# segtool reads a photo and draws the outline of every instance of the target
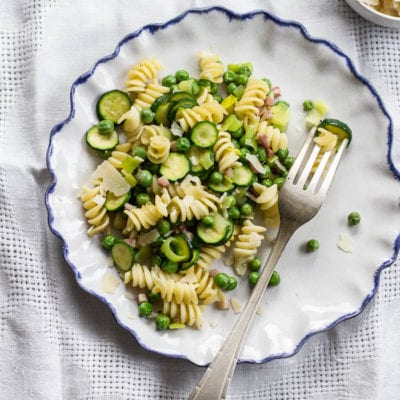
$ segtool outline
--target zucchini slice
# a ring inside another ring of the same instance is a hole
[[[185,270],[191,267],[192,266],[199,260],[200,256],[200,250],[198,249],[193,249],[192,252],[192,257],[189,261],[185,262],[182,263],[180,267],[181,270]]]
[[[179,109],[184,108],[192,108],[197,105],[197,101],[190,99],[182,99],[172,105],[169,110],[168,115],[169,120],[172,121],[174,120]]]
[[[124,206],[124,204],[128,202],[130,198],[130,191],[125,194],[120,196],[116,196],[115,194],[111,192],[107,192],[106,195],[106,200],[104,205],[107,210],[110,211],[116,211],[120,209]]]
[[[134,248],[125,242],[123,241],[117,241],[113,246],[111,250],[111,255],[115,265],[123,271],[127,271],[131,268],[135,261],[136,252]]]
[[[232,179],[228,178],[225,175],[224,178],[222,182],[217,184],[216,184],[209,182],[208,184],[209,188],[215,192],[220,193],[228,192],[232,191],[235,187],[234,183],[233,183]]]
[[[167,160],[161,165],[160,170],[161,175],[162,175],[170,181],[176,181],[185,177],[189,173],[190,169],[190,161],[185,155],[181,153],[171,152],[168,156]]]
[[[215,159],[214,154],[210,149],[206,149],[200,148],[196,146],[191,146],[191,147],[188,153],[188,156],[191,162],[191,172],[197,174],[208,170],[214,166]]]
[[[105,119],[117,123],[121,116],[128,111],[131,107],[132,103],[130,98],[128,94],[120,90],[115,89],[107,92],[102,95],[97,102],[96,109],[99,118],[103,120]]]
[[[192,248],[191,244],[188,240],[184,235],[177,235],[175,236],[171,236],[166,239],[162,244],[160,250],[165,256],[169,260],[175,262],[183,262],[191,260],[192,256]]]
[[[242,165],[244,166],[240,166],[233,168],[233,172],[232,179],[233,183],[238,186],[247,186],[251,184],[254,178],[254,174],[253,173],[249,167]]]
[[[99,128],[95,125],[89,129],[86,133],[86,141],[89,146],[94,149],[102,151],[115,149],[119,142],[119,138],[118,134],[114,129],[111,133],[105,134],[100,133]]]
[[[196,102],[196,98],[191,94],[185,91],[178,91],[170,95],[170,101],[173,102],[177,102],[183,100],[187,100]]]
[[[323,120],[322,120],[318,126],[318,128],[322,128],[323,128],[334,134],[336,134],[339,138],[340,143],[343,139],[347,138],[348,142],[347,146],[349,145],[352,139],[352,132],[348,125],[345,123],[337,119],[327,118]]]
[[[201,148],[208,148],[214,145],[218,138],[218,130],[215,124],[209,121],[200,121],[192,128],[190,136],[191,141],[197,146]]]
[[[231,220],[225,218],[220,214],[212,214],[215,220],[214,225],[211,227],[206,225],[201,221],[197,224],[196,231],[197,235],[204,243],[212,245],[220,245],[225,243],[229,240],[232,235],[233,231],[233,224]]]

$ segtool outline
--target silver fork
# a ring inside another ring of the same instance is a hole
[[[348,143],[347,139],[343,140],[337,150],[325,152],[320,159],[317,167],[314,166],[321,148],[312,141],[316,130],[312,129],[308,136],[287,176],[285,183],[280,192],[278,204],[281,217],[281,222],[276,241],[263,268],[258,281],[253,289],[250,297],[229,335],[197,385],[187,400],[224,400],[226,395],[243,343],[260,301],[267,287],[276,264],[289,239],[298,228],[314,217],[320,208],[330,186],[344,151]]]

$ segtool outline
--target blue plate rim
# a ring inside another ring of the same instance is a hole
[[[386,160],[395,180],[400,180],[400,172],[394,164],[391,154],[393,142],[393,122],[382,99],[371,82],[358,71],[350,57],[346,54],[336,45],[328,40],[312,36],[301,22],[284,19],[268,11],[259,9],[244,13],[235,12],[225,7],[217,6],[212,7],[190,8],[164,23],[148,24],[128,34],[121,39],[113,52],[97,60],[89,70],[78,77],[72,84],[70,90],[70,112],[67,118],[56,124],[51,130],[46,156],[46,162],[47,168],[53,178],[45,193],[45,204],[48,214],[48,225],[53,234],[61,240],[64,259],[74,273],[77,283],[81,288],[101,301],[109,307],[116,322],[133,336],[142,348],[153,353],[174,358],[187,360],[198,366],[205,366],[210,363],[203,364],[197,363],[182,354],[169,353],[165,351],[159,351],[150,347],[144,343],[136,332],[121,321],[114,306],[104,297],[83,285],[81,275],[78,269],[69,258],[69,248],[63,236],[53,225],[54,217],[49,199],[54,191],[57,184],[57,177],[52,167],[51,160],[53,145],[53,137],[57,134],[74,118],[75,112],[74,94],[78,86],[84,83],[92,76],[99,65],[116,57],[124,44],[140,36],[145,31],[152,33],[165,29],[180,22],[189,15],[196,14],[206,14],[214,12],[225,14],[230,20],[234,19],[243,21],[262,15],[265,21],[269,20],[280,26],[297,29],[308,41],[326,46],[339,56],[344,59],[350,72],[367,87],[377,102],[380,109],[388,121],[387,136],[387,149]],[[392,256],[381,264],[374,274],[374,286],[364,299],[358,309],[350,313],[345,314],[327,325],[323,328],[311,331],[303,337],[291,352],[272,354],[260,360],[238,359],[239,363],[261,364],[276,359],[288,358],[297,354],[308,339],[317,334],[330,330],[341,322],[355,317],[361,313],[376,294],[379,286],[381,272],[393,264],[399,254],[400,244],[400,232],[394,240]]]

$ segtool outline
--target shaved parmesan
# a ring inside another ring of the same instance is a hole
[[[97,195],[93,198],[93,201],[98,205],[102,205],[104,204],[106,199],[103,196]]]
[[[124,179],[117,169],[107,160],[99,165],[92,175],[92,179],[101,178],[102,180],[101,185],[104,190],[109,191],[113,193],[117,196],[121,196],[125,194],[130,190],[130,186],[128,182]]]
[[[337,243],[337,247],[341,250],[345,252],[351,253],[353,250],[353,242],[351,238],[346,234],[340,234],[339,237],[339,239]]]
[[[235,314],[237,314],[241,312],[242,305],[239,299],[232,297],[230,300],[231,305],[233,310]]]
[[[120,282],[120,280],[116,277],[110,273],[106,273],[103,277],[102,286],[103,287],[103,291],[107,293],[114,294]]]

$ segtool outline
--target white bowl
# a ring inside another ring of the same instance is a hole
[[[377,11],[371,7],[357,0],[346,0],[347,4],[357,13],[364,18],[376,24],[394,29],[400,29],[400,17],[391,16]]]

